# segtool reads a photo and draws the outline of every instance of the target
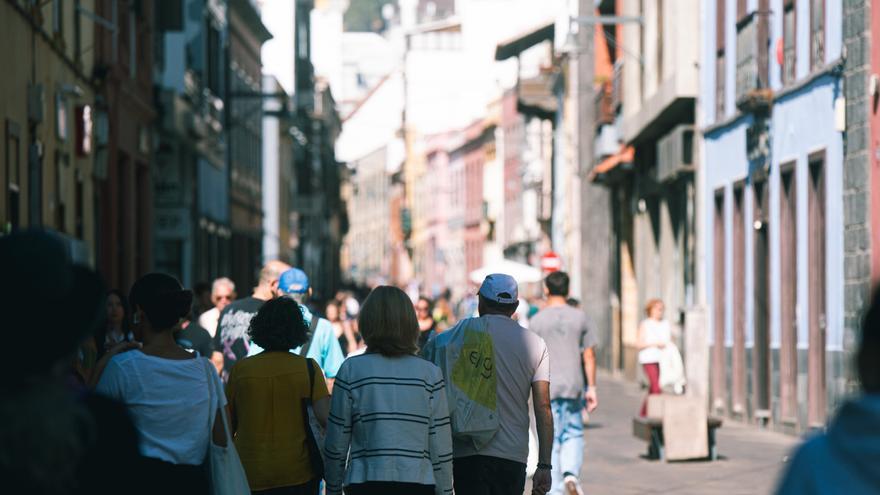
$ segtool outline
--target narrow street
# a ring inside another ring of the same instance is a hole
[[[600,375],[600,408],[592,416],[586,435],[586,454],[581,476],[584,492],[590,495],[605,495],[656,494],[665,493],[711,495],[715,494],[736,495],[766,494],[771,493],[784,466],[784,459],[798,443],[799,439],[728,421],[719,431],[718,440],[720,460],[716,462],[689,462],[669,463],[644,459],[646,444],[632,435],[631,419],[641,403],[642,392],[637,385],[606,375]]]

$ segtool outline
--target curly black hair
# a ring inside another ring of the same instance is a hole
[[[287,297],[282,297],[266,302],[252,319],[248,331],[252,341],[267,351],[285,351],[299,347],[307,342],[309,335],[309,329],[300,306],[296,301]]]

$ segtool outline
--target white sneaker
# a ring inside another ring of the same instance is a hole
[[[564,478],[564,484],[567,495],[585,495],[580,485],[578,478],[572,475],[569,475]]]

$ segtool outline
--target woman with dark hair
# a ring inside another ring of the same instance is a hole
[[[381,286],[372,291],[362,306],[359,317],[359,325],[367,345],[366,354],[346,359],[337,375],[329,419],[325,446],[327,494],[331,495],[345,493],[353,495],[371,494],[396,495],[446,494],[452,492],[452,452],[450,422],[443,378],[440,369],[433,364],[416,356],[419,327],[411,300],[403,291],[395,287]]]
[[[325,426],[329,409],[328,391],[321,368],[313,360],[288,352],[306,343],[308,336],[308,327],[299,304],[291,298],[283,297],[266,302],[251,320],[249,331],[251,341],[263,348],[263,352],[240,361],[231,371],[226,389],[229,416],[238,451],[253,493],[268,493],[278,495],[316,495],[321,475],[310,459],[307,441],[306,422],[301,405],[304,398],[310,400],[318,422]]]
[[[174,332],[191,308],[192,292],[184,289],[176,279],[165,274],[153,273],[140,278],[132,287],[129,298],[133,309],[132,324],[135,339],[143,343],[141,349],[112,356],[100,378],[96,391],[126,404],[141,438],[140,450],[145,459],[143,477],[136,481],[152,492],[172,490],[176,493],[205,494],[208,490],[208,478],[203,466],[211,439],[218,445],[227,445],[219,409],[225,405],[221,384],[209,361],[199,358],[181,348],[175,341]],[[209,430],[212,412],[217,419]]]
[[[343,309],[340,303],[335,300],[330,300],[325,307],[325,317],[331,324],[340,347],[346,356],[358,349],[358,343],[350,322],[342,319]]]
[[[134,340],[134,336],[130,329],[129,321],[130,315],[130,310],[126,298],[122,292],[116,288],[107,292],[107,323],[105,327],[100,328],[96,335],[96,343],[98,347],[98,358],[102,357],[104,353],[117,344],[124,342],[130,342]]]
[[[416,312],[420,334],[419,333],[418,345],[420,349],[424,348],[428,341],[435,335],[437,327],[436,323],[432,315],[433,309],[433,303],[427,296],[420,296],[415,305]]]

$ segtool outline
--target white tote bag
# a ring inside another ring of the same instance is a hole
[[[213,428],[216,418],[216,411],[214,397],[224,393],[215,369],[212,363],[205,358],[206,371],[209,387],[209,403],[212,409],[209,414],[208,434],[209,438],[206,465],[210,479],[211,495],[239,495],[251,493],[244,469],[234,445],[228,425],[228,421],[225,407],[219,407],[227,443],[226,448],[213,443]]]

